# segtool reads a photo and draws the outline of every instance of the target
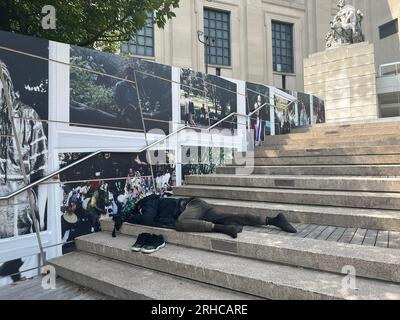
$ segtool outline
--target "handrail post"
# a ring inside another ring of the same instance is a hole
[[[144,119],[142,105],[140,95],[136,72],[136,69],[134,69],[134,73],[135,83],[137,94],[140,112],[142,123],[143,128],[147,147],[149,146],[146,127]],[[156,184],[153,168],[152,164],[152,160],[150,155],[149,148],[146,151],[147,159],[149,163],[150,167],[151,177],[152,175],[152,181],[154,192],[157,193]]]

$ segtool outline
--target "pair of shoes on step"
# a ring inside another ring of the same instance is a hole
[[[164,247],[165,247],[166,244],[163,236],[162,235],[158,235],[146,233],[141,233],[138,237],[136,241],[133,245],[131,249],[132,251],[137,252],[141,252],[147,254],[153,253],[159,250]]]

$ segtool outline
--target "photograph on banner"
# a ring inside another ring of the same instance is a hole
[[[141,199],[151,194],[157,194],[163,197],[172,196],[172,187],[176,185],[176,168],[174,152],[169,150],[160,150],[153,152],[151,167],[145,152],[140,154],[116,153],[103,153],[87,160],[60,174],[62,198],[60,210],[63,241],[68,242],[81,235],[92,233],[100,230],[100,220],[120,214],[128,214],[135,208],[135,204]],[[59,157],[60,169],[90,154],[74,153],[61,153]],[[66,244],[63,248],[64,253],[73,249],[73,244]],[[154,174],[154,186],[153,183],[152,174]]]
[[[310,100],[311,96],[307,94],[299,92],[297,93],[298,103],[298,109],[299,125],[300,127],[305,126],[310,126],[311,124],[311,104]]]
[[[313,124],[318,124],[325,123],[325,110],[324,101],[321,99],[315,96],[313,96]]]
[[[254,132],[254,139],[257,145],[265,140],[265,136],[271,135],[270,106],[270,101],[269,88],[263,85],[247,82],[246,83],[246,114],[248,115],[251,113],[256,112],[251,116],[250,121],[251,128]]]
[[[187,69],[181,69],[181,97],[180,101],[181,109],[181,121],[187,125],[204,128],[208,128],[232,113],[237,112],[237,85],[234,83],[217,76],[207,75]],[[233,117],[217,126],[219,128],[228,128],[233,129],[237,127],[236,119]]]
[[[216,174],[216,168],[224,165],[227,160],[232,162],[234,149],[225,148],[209,147],[188,146],[182,146],[182,179],[185,180],[185,177],[189,175],[199,175]]]
[[[295,105],[293,102],[290,106],[291,100],[285,98],[280,95],[274,94],[275,116],[275,134],[278,135],[286,134],[290,133],[292,126],[295,126],[295,123],[291,123],[295,117]]]
[[[287,106],[289,118],[291,126],[292,129],[298,127],[299,125],[298,114],[297,109],[298,111],[298,106],[296,102],[295,100],[293,104],[292,102],[288,107]],[[283,91],[287,93],[292,96],[294,100],[298,99],[297,98],[298,92],[291,90],[289,90],[285,89],[286,90],[281,89]]]
[[[142,60],[136,58],[112,54],[79,47],[71,46],[70,59],[71,66],[70,71],[70,120],[73,125],[77,125],[117,130],[123,130],[137,132],[144,132],[143,122],[147,132],[153,129],[160,129],[168,135],[172,118],[172,67]]]
[[[27,185],[25,180],[31,183],[45,176],[48,170],[48,131],[47,126],[49,103],[48,89],[49,75],[48,61],[49,51],[49,41],[5,32],[0,32],[0,59],[0,65],[5,83],[0,82],[0,196],[7,196]],[[0,240],[34,233],[34,224],[31,214],[31,204],[33,207],[42,231],[46,229],[46,220],[47,194],[46,186],[42,186],[31,189],[31,197],[28,192],[24,192],[10,199],[8,204],[0,203]],[[36,58],[28,55],[37,55],[44,59]],[[20,164],[21,159],[24,164],[24,171]],[[5,48],[18,51],[10,51]]]

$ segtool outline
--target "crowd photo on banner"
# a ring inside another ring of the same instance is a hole
[[[146,153],[134,154],[103,153],[85,161],[66,171],[61,175],[62,187],[62,193],[61,216],[63,241],[67,243],[63,249],[64,253],[74,249],[74,244],[67,244],[78,236],[100,231],[100,220],[118,215],[125,215],[130,213],[141,199],[152,194],[156,194],[162,197],[172,197],[172,187],[176,185],[176,178],[175,155],[170,151],[157,151],[159,159],[165,159],[165,161],[150,165]],[[59,155],[60,167],[64,167],[88,155],[76,153],[64,153]]]

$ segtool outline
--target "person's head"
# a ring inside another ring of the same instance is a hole
[[[134,81],[135,77],[134,71],[133,67],[129,66],[124,70],[124,77],[125,79],[130,81]]]
[[[0,60],[0,67],[3,74],[4,81],[5,81],[8,87],[7,90],[8,93],[12,103],[15,99],[15,94],[13,85],[9,71],[5,63]],[[5,93],[5,89],[3,85],[3,81],[0,81],[0,111],[6,110],[7,106],[7,101]]]
[[[128,172],[129,176],[133,176],[134,174],[134,172],[132,168],[130,168]]]
[[[186,94],[184,95],[186,99],[189,97],[188,93],[184,93]]]
[[[258,95],[257,98],[257,102],[261,104],[262,100],[262,99],[261,95]]]
[[[99,193],[101,196],[106,198],[107,196],[108,198],[108,184],[104,183],[102,184],[101,185],[99,189]]]
[[[69,212],[74,213],[76,211],[77,207],[77,201],[75,200],[71,200],[73,201],[70,201],[68,209]]]

